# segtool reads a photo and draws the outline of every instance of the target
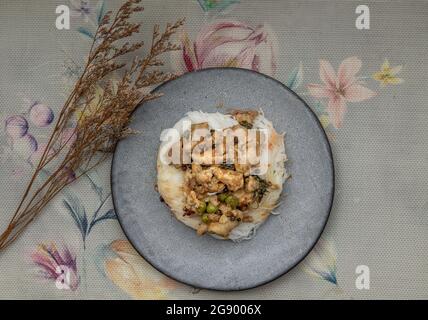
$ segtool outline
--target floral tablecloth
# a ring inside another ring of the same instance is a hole
[[[366,1],[370,16],[369,29],[357,29],[355,20],[367,9],[357,10],[360,1],[172,0],[166,1],[144,0],[145,11],[140,16],[143,26],[143,37],[150,37],[153,26],[186,17],[185,27],[176,39],[182,43],[182,50],[165,57],[169,70],[179,73],[215,66],[229,66],[249,68],[277,78],[302,96],[317,114],[328,135],[334,154],[336,173],[336,190],[334,204],[329,221],[320,241],[310,255],[289,273],[262,287],[241,292],[214,292],[190,287],[174,281],[155,270],[134,251],[122,232],[112,208],[109,179],[111,166],[108,161],[69,187],[50,203],[43,213],[13,245],[0,254],[0,298],[116,299],[229,298],[285,299],[290,298],[428,298],[428,62],[428,1]],[[3,227],[15,208],[52,128],[56,116],[83,64],[100,15],[119,6],[121,1],[59,1],[1,0],[0,6],[0,108],[2,123],[0,138],[0,222]],[[70,7],[71,19],[69,30],[58,30],[55,25],[57,5]],[[61,265],[68,267],[67,282],[62,278]]]

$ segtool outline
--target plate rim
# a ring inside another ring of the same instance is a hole
[[[187,72],[162,83],[149,92],[152,93],[158,92],[162,87],[171,82],[183,77],[190,76],[195,73],[201,73],[213,71],[229,70],[260,75],[277,83],[303,103],[304,107],[309,111],[310,116],[314,119],[316,124],[321,130],[323,137],[326,142],[328,154],[330,158],[330,165],[332,173],[332,180],[331,195],[329,201],[330,202],[326,217],[322,227],[314,242],[301,257],[301,258],[284,271],[269,279],[248,287],[223,289],[210,287],[205,287],[181,280],[171,275],[145,257],[145,256],[133,243],[124,227],[116,202],[113,190],[114,183],[112,174],[116,156],[117,146],[121,140],[114,145],[110,168],[110,183],[112,203],[119,225],[128,241],[136,252],[150,265],[159,272],[177,282],[197,288],[202,289],[223,292],[229,292],[244,291],[254,289],[270,283],[285,275],[292,270],[306,258],[319,241],[325,229],[330,217],[335,197],[335,180],[336,175],[335,170],[333,154],[330,142],[324,128],[316,114],[309,106],[303,98],[282,82],[270,76],[250,69],[230,67],[211,67]],[[129,118],[140,108],[145,104],[140,102],[131,113]]]

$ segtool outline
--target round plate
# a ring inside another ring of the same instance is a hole
[[[114,206],[123,230],[137,251],[158,270],[175,279],[195,287],[220,290],[239,290],[251,288],[268,282],[287,272],[305,257],[317,241],[327,221],[332,203],[334,191],[334,171],[331,150],[325,134],[317,118],[301,98],[278,81],[253,71],[233,68],[213,68],[186,74],[157,88],[164,96],[144,104],[135,111],[130,127],[140,132],[118,143],[112,163],[112,190]],[[293,176],[285,184],[280,206],[274,211],[280,215],[271,215],[259,229],[253,239],[238,243],[216,239],[208,235],[200,237],[191,229],[177,220],[160,198],[155,188],[157,180],[156,163],[161,131],[171,127],[189,111],[223,112],[232,109],[262,109],[267,119],[271,120],[277,132],[286,132],[287,171]]]

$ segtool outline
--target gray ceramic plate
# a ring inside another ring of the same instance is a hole
[[[117,146],[112,163],[112,189],[114,205],[122,228],[130,241],[141,255],[158,270],[175,279],[195,287],[222,290],[241,290],[267,283],[288,271],[305,257],[317,241],[327,221],[332,204],[334,189],[334,172],[331,151],[327,138],[316,117],[305,103],[294,93],[279,82],[261,74],[243,69],[215,68],[186,74],[159,87],[163,96],[146,104],[135,111],[131,126],[142,133],[122,140]],[[208,235],[199,238],[193,229],[188,228],[174,218],[165,204],[161,202],[155,189],[156,179],[156,159],[162,130],[171,127],[190,110],[214,111],[226,112],[228,108],[261,108],[278,132],[286,131],[286,150],[289,160],[286,167],[292,176],[286,183],[279,208],[275,211],[281,215],[272,216],[258,229],[257,234],[252,240],[236,243],[214,239]],[[225,109],[217,109],[222,104]]]

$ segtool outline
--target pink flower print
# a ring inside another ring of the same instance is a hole
[[[77,269],[76,258],[71,253],[69,249],[65,247],[60,251],[56,247],[54,244],[41,244],[35,252],[31,256],[33,263],[40,267],[42,276],[47,279],[55,281],[55,284],[58,289],[76,290],[79,284],[79,278],[77,274]]]
[[[363,86],[364,83],[356,76],[362,65],[361,60],[356,57],[351,57],[346,59],[340,64],[337,75],[336,74],[331,64],[325,60],[320,60],[320,78],[324,84],[308,84],[308,90],[312,96],[318,98],[328,98],[327,110],[330,116],[333,125],[337,128],[341,127],[342,125],[347,102],[359,102],[373,97],[377,93]]]
[[[182,49],[179,53],[174,55],[177,61],[176,65],[180,73],[206,68],[215,67],[236,67],[249,69],[270,75],[274,75],[276,70],[277,50],[277,40],[272,31],[266,26],[261,25],[256,27],[237,21],[220,21],[203,27],[197,36],[195,42],[191,41],[185,33],[182,37]]]

